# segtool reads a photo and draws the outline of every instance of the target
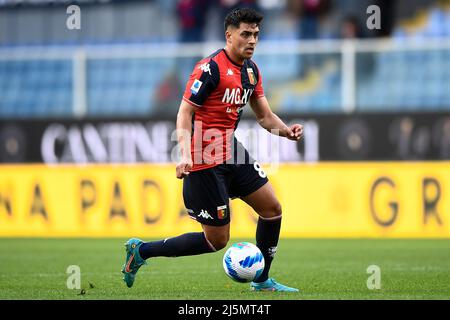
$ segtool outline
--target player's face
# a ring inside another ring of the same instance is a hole
[[[256,45],[258,41],[259,31],[259,27],[255,24],[241,23],[239,28],[233,28],[227,32],[227,41],[231,47],[235,55],[241,60],[247,59],[251,58],[254,52]]]

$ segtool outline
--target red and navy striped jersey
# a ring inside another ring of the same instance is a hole
[[[188,103],[197,107],[193,117],[193,132],[191,142],[191,152],[193,163],[192,171],[202,170],[223,163],[231,158],[231,147],[234,131],[237,127],[245,106],[252,96],[257,98],[264,97],[261,74],[255,62],[249,59],[245,60],[243,65],[239,65],[231,60],[224,49],[220,49],[208,57],[199,61],[196,65],[187,83],[183,98]]]

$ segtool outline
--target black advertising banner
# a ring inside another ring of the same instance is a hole
[[[283,119],[287,124],[300,123],[304,125],[304,138],[297,143],[271,135],[259,126],[254,119],[242,119],[235,135],[249,150],[252,155],[261,162],[271,162],[273,158],[275,145],[278,161],[283,162],[350,161],[427,160],[450,160],[450,113],[393,114],[313,115],[293,117]],[[175,161],[177,152],[175,126],[174,119],[125,119],[53,120],[0,120],[0,163],[133,163],[137,162],[164,163]]]

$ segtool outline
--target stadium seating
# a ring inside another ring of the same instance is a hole
[[[356,81],[357,107],[359,111],[448,110],[450,103],[450,91],[448,87],[450,80],[450,50],[416,50],[373,53],[359,53],[356,59],[366,63],[357,64]],[[88,59],[86,80],[88,115],[116,116],[151,115],[159,102],[157,98],[159,88],[171,73],[175,72],[176,63],[175,59],[155,59],[126,58],[122,59]],[[27,117],[51,116],[56,117],[73,116],[73,85],[72,64],[70,60],[17,60],[0,62],[0,86],[2,93],[0,101],[0,115],[10,117]],[[264,81],[268,97],[275,109],[284,112],[341,112],[342,89],[340,63],[339,57],[327,56],[311,64],[310,68],[302,72],[302,56],[284,56],[283,65],[284,72],[280,72],[279,60],[277,56],[263,56],[258,62],[264,73]],[[178,88],[174,94],[180,94],[188,75],[188,67],[184,67],[183,74],[178,75]],[[175,105],[172,114],[177,109]]]
[[[450,46],[432,50],[425,46],[421,48],[370,52],[356,52],[356,110],[364,112],[379,111],[417,111],[422,110],[437,111],[450,110]],[[161,113],[174,115],[186,81],[194,63],[199,57],[174,58],[128,57],[124,54],[109,58],[107,54],[104,58],[95,57],[86,59],[86,116],[150,116]],[[260,55],[256,52],[255,59],[262,71],[266,94],[274,110],[286,113],[327,112],[343,112],[341,52],[313,54],[266,54]],[[73,65],[73,59],[60,57],[56,60],[45,55],[40,58],[21,58],[0,56],[0,117],[9,118],[70,117],[75,115],[74,103],[75,99]],[[407,38],[416,40],[434,38],[450,39],[450,8],[436,6],[421,12],[408,21],[399,23],[394,31],[393,40],[401,42]],[[111,47],[111,53],[126,52],[127,44],[117,47]],[[60,46],[62,51],[67,46]]]
[[[0,87],[2,92],[0,102],[0,116],[21,117],[34,117],[45,114],[48,116],[70,116],[72,113],[72,62],[65,60],[24,60],[4,61],[0,61]]]
[[[413,17],[404,21],[401,21],[394,30],[393,37],[398,39],[407,38],[412,38],[421,39],[433,37],[450,37],[450,7],[433,6],[428,10],[419,12]]]

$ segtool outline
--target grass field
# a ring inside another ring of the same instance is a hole
[[[225,250],[212,254],[190,257],[152,259],[139,271],[134,287],[130,290],[123,282],[120,270],[125,258],[123,242],[127,239],[0,239],[0,299],[171,299],[218,299],[222,300],[273,299],[450,299],[450,240],[428,240],[310,239],[280,239],[276,258],[272,266],[271,276],[283,283],[300,288],[300,293],[265,293],[250,292],[248,284],[235,283],[225,276],[222,266],[222,257]],[[69,290],[66,286],[67,277],[66,270],[69,265],[78,265],[81,270],[81,282],[86,294],[80,294],[80,290]],[[381,270],[381,290],[370,290],[366,287],[369,275],[366,271],[369,265],[378,265]],[[89,283],[95,287],[90,289]]]

